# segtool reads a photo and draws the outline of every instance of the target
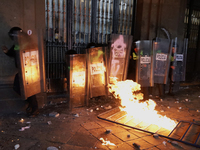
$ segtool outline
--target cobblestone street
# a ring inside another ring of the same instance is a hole
[[[195,150],[199,148],[179,142],[174,142],[169,139],[160,136],[156,138],[150,133],[140,131],[135,129],[129,128],[106,121],[97,118],[97,115],[102,113],[119,105],[119,102],[112,99],[105,100],[100,98],[98,99],[91,99],[89,107],[75,108],[71,110],[68,109],[68,104],[63,102],[63,103],[49,105],[40,110],[39,116],[35,118],[27,118],[25,112],[19,112],[12,114],[1,115],[0,118],[0,149],[5,150],[11,150],[15,149],[24,150],[52,150],[56,149],[63,150],[78,150],[101,149],[107,150],[112,149],[122,150],[141,149],[159,150],[160,149],[176,149]],[[184,86],[173,96],[166,95],[165,99],[161,101],[154,99],[157,104],[156,110],[161,114],[166,116],[172,119],[190,121],[200,123],[200,107],[199,103],[200,97],[200,89],[198,85],[196,86]],[[116,146],[108,146],[102,145],[102,141],[100,138],[107,140],[114,144]],[[51,116],[52,112],[56,116]],[[105,132],[109,130],[109,134]]]

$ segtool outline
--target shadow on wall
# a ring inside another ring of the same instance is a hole
[[[0,85],[4,84],[13,84],[14,77],[17,72],[17,68],[15,66],[15,62],[14,58],[12,58],[8,56],[3,52],[2,47],[5,46],[8,48],[9,48],[13,45],[13,41],[10,38],[8,34],[9,31],[11,27],[9,26],[4,18],[0,12],[0,21],[1,19],[0,28],[0,49],[1,47],[0,54],[0,71],[1,69],[0,76]]]

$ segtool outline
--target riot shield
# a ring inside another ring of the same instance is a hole
[[[19,32],[18,35],[18,45],[19,47],[15,49],[16,51],[16,57],[19,70],[19,79],[20,85],[21,97],[22,99],[26,99],[31,96],[45,91],[45,85],[44,60],[44,53],[43,46],[42,41],[43,43],[43,38],[41,38],[41,34],[37,37],[40,41],[39,42],[39,47],[37,40],[32,37],[32,36],[27,34],[23,32]]]
[[[86,101],[87,97],[87,80],[86,61],[86,54],[74,54],[72,55],[67,55],[66,57],[67,75],[67,83],[68,91],[70,102],[70,108],[77,107],[85,106],[85,104],[89,102]]]
[[[152,59],[153,55],[152,48],[152,41],[150,40],[145,40],[143,41],[137,41],[136,43],[136,47],[138,51],[137,53],[138,55],[137,63],[136,74],[136,82],[140,84],[142,88],[143,87],[147,87],[152,86],[154,85],[153,78],[153,66]]]
[[[156,39],[153,43],[153,54],[154,77],[154,83],[165,84],[167,84],[169,68],[170,63],[170,59],[169,56],[171,56],[171,50],[170,46],[171,42],[167,39],[157,38]]]
[[[87,49],[87,53],[88,69],[88,81],[90,92],[90,98],[105,95],[107,95],[107,81],[106,76],[107,78],[106,71],[106,65],[105,54],[106,54],[105,50],[106,48],[101,47],[97,47],[95,48],[91,48]]]
[[[172,40],[172,54],[171,61],[173,68],[174,69],[170,68],[171,70],[171,78],[173,82],[185,81],[186,62],[187,54],[187,41],[189,40],[185,39],[183,40],[185,41],[178,41],[176,37],[175,39]]]
[[[132,42],[132,36],[126,35],[124,35],[112,34],[111,37],[110,53],[109,64],[109,74],[108,72],[109,78],[108,77],[109,83],[112,83],[112,78],[117,78],[117,81],[121,81],[126,79],[127,75],[128,66],[129,60],[129,56],[131,48]]]

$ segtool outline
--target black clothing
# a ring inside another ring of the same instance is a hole
[[[31,96],[27,98],[27,102],[29,103],[27,110],[30,109],[29,115],[34,114],[32,113],[38,112],[38,105],[36,97],[36,95],[32,95],[34,96]],[[15,75],[13,88],[15,92],[21,96],[20,83],[19,77],[19,73],[18,73]],[[18,68],[17,64],[16,51],[14,48],[15,48],[15,45],[14,45],[7,51],[9,52],[5,53],[7,55],[11,57],[14,57],[15,61],[15,65],[17,69]]]

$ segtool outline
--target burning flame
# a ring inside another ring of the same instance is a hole
[[[123,111],[126,111],[128,115],[133,117],[134,119],[138,119],[148,124],[153,124],[166,129],[171,130],[175,127],[177,123],[174,121],[170,119],[165,116],[159,115],[155,109],[156,105],[156,104],[153,100],[149,99],[150,100],[143,102],[138,101],[142,99],[143,99],[143,94],[139,92],[141,89],[139,84],[131,80],[121,81],[119,81],[118,83],[117,78],[111,78],[113,84],[109,84],[109,92],[113,93],[114,97],[120,99],[122,107],[119,108]]]
[[[102,145],[106,145],[117,146],[115,144],[110,142],[111,141],[107,141],[102,138],[98,139],[101,141],[102,141]]]

